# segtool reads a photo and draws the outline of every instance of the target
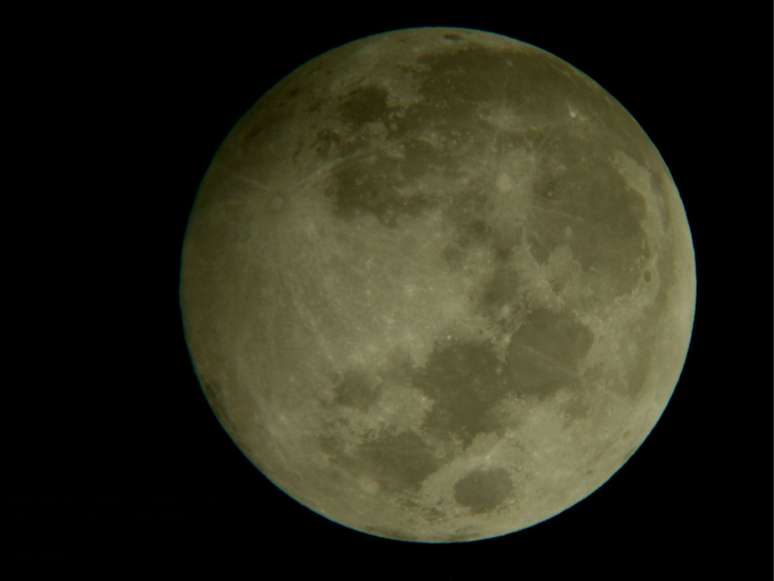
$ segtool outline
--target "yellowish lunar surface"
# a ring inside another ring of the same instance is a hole
[[[395,31],[353,42],[307,62],[275,86],[241,119],[217,153],[196,197],[184,245],[180,292],[186,336],[198,376],[215,413],[238,446],[271,481],[305,506],[345,526],[384,537],[418,541],[466,541],[510,533],[547,519],[589,495],[618,470],[654,427],[677,383],[686,356],[694,315],[695,269],[690,232],[679,194],[657,149],[627,111],[592,80],[559,58],[532,46],[499,35],[464,29],[427,28]]]

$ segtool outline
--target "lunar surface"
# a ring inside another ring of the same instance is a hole
[[[499,35],[464,29],[429,28],[394,31],[350,43],[309,61],[278,83],[241,119],[218,150],[195,199],[182,253],[181,298],[185,333],[198,377],[218,419],[245,455],[279,488],[313,511],[347,527],[386,538],[433,542],[467,541],[507,534],[546,520],[591,494],[625,463],[652,430],[674,390],[687,354],[695,305],[694,253],[686,213],[667,167],[652,142],[626,110],[590,78],[546,51]]]

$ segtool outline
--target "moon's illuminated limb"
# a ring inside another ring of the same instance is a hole
[[[181,294],[187,338],[199,376],[216,413],[245,454],[282,489],[312,509],[350,527],[393,538],[430,541],[465,540],[495,536],[529,526],[558,513],[592,492],[619,468],[653,428],[677,381],[688,348],[695,298],[694,260],[689,228],[677,190],[659,153],[631,116],[594,82],[551,54],[510,39],[477,31],[438,28],[396,31],[349,44],[309,62],[278,84],[239,122],[217,154],[197,196],[185,242]]]

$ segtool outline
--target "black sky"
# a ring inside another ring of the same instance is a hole
[[[26,149],[42,179],[54,177],[52,186],[28,188],[36,217],[28,269],[35,321],[16,340],[31,357],[9,406],[6,511],[14,540],[9,555],[27,561],[237,562],[281,570],[290,578],[401,575],[408,578],[463,579],[540,573],[549,580],[567,574],[619,579],[633,573],[696,578],[709,574],[747,579],[772,578],[772,16],[765,3],[677,9],[668,3],[591,10],[574,4],[572,8],[463,10],[396,14],[378,6],[327,8],[314,15],[289,6],[286,13],[232,12],[101,14],[94,20],[75,14],[43,38],[43,55],[29,61],[47,65],[34,76],[34,116],[47,145]],[[213,416],[198,387],[183,338],[177,296],[180,249],[188,213],[199,182],[215,149],[245,110],[280,78],[319,53],[372,33],[423,24],[478,28],[518,38],[554,53],[594,78],[631,112],[661,152],[682,195],[694,239],[699,296],[693,337],[684,372],[666,412],[637,454],[598,492],[554,519],[514,535],[466,545],[416,545],[372,538],[326,521],[278,491],[235,448]]]

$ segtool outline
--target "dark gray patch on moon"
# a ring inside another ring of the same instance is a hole
[[[557,313],[545,308],[536,308],[528,315],[524,323],[515,334],[513,342],[523,342],[540,353],[549,357],[562,367],[573,369],[586,354],[592,345],[594,337],[593,333],[571,313],[567,312]]]
[[[558,174],[546,169],[542,171],[535,187],[534,208],[529,240],[531,250],[537,261],[544,264],[553,250],[568,243],[564,232],[572,231],[572,254],[586,272],[594,271],[606,276],[603,283],[606,291],[618,296],[629,292],[639,284],[640,275],[637,269],[629,268],[636,261],[643,262],[650,256],[644,225],[646,214],[645,202],[641,194],[630,189],[620,174],[607,159],[596,159],[590,155],[577,165],[571,166]]]
[[[338,426],[331,424],[326,434],[319,436],[318,443],[320,451],[327,455],[331,462],[347,475],[347,481],[351,483],[362,477],[370,479],[378,484],[382,494],[387,493],[404,495],[418,490],[424,480],[441,466],[442,459],[437,458],[431,445],[416,433],[411,431],[397,433],[385,431],[373,432],[352,448],[342,439]]]
[[[510,390],[510,386],[497,373],[499,362],[492,348],[484,343],[454,341],[438,347],[433,351],[426,366],[417,370],[412,377],[412,384],[427,394],[434,402],[426,418],[424,428],[440,436],[456,436],[465,445],[470,444],[477,434],[495,431],[499,428],[489,413]]]
[[[422,117],[433,119],[433,123],[438,126],[458,126],[473,123],[476,118],[475,111],[477,105],[501,98],[503,82],[514,74],[507,65],[508,53],[466,43],[460,45],[460,49],[436,54],[426,54],[418,58],[419,64],[430,69],[415,75],[425,100],[412,107],[407,116],[398,121],[399,126],[408,131],[411,127],[415,127]],[[438,115],[439,110],[443,112],[442,117]]]
[[[334,383],[335,389],[334,403],[342,406],[354,408],[361,411],[367,411],[375,402],[379,396],[379,382],[373,380],[370,375],[362,371],[354,369],[350,369],[339,374]]]
[[[555,58],[545,53],[522,53],[483,46],[470,41],[459,45],[459,49],[420,56],[418,61],[430,69],[416,76],[422,84],[422,92],[430,103],[434,103],[445,112],[445,119],[451,122],[464,123],[475,119],[475,108],[483,102],[508,103],[509,107],[519,110],[520,115],[538,124],[555,123],[557,116],[566,114],[565,101],[568,96],[569,81],[556,67]]]
[[[432,201],[423,196],[401,196],[396,193],[397,188],[403,181],[394,170],[397,162],[389,159],[382,154],[374,154],[374,160],[370,161],[366,160],[354,159],[339,165],[331,172],[332,180],[325,192],[326,196],[333,201],[333,213],[336,218],[350,221],[368,214],[376,217],[382,225],[393,228],[397,226],[401,216],[416,216],[432,205]]]
[[[482,468],[471,472],[454,484],[454,498],[457,503],[467,508],[474,514],[480,514],[490,512],[495,509],[512,496],[514,486],[508,471],[502,468]]]
[[[479,300],[479,310],[486,316],[493,320],[497,321],[504,308],[508,308],[520,300],[520,293],[522,289],[518,272],[509,266],[505,266],[495,270],[494,274],[486,283]]]
[[[445,342],[436,347],[425,366],[414,371],[411,377],[412,384],[427,394],[434,402],[425,420],[424,428],[441,437],[457,437],[463,445],[469,445],[478,434],[501,431],[502,426],[498,425],[492,412],[506,395],[543,399],[552,395],[562,388],[571,388],[578,383],[578,365],[593,343],[593,333],[569,313],[556,314],[545,309],[535,309],[513,336],[504,362],[499,360],[492,346],[486,342]],[[514,294],[514,287],[504,279],[497,291],[502,294],[491,299],[496,306]]]
[[[542,399],[553,394],[561,388],[573,385],[578,380],[578,365],[592,346],[594,337],[593,333],[570,313],[565,312],[557,314],[547,309],[541,308],[532,311],[512,337],[507,354],[507,365],[503,373],[513,382],[514,389],[521,395],[532,396]]]
[[[382,488],[391,492],[403,492],[416,490],[427,477],[438,469],[440,461],[434,454],[431,446],[422,438],[414,432],[403,432],[398,434],[385,433],[363,443],[358,447],[353,466],[379,483]]]
[[[328,128],[323,128],[318,131],[316,135],[316,140],[312,146],[317,154],[324,159],[328,159],[334,155],[337,155],[339,149],[343,143],[343,137],[337,132]]]
[[[388,93],[385,89],[372,85],[366,85],[355,89],[347,95],[338,106],[342,119],[357,128],[367,123],[385,120],[389,109],[387,103]]]

